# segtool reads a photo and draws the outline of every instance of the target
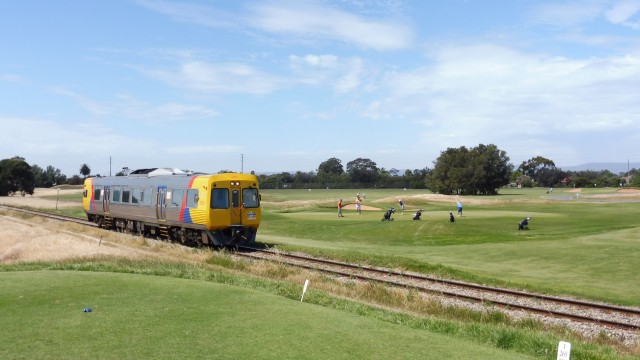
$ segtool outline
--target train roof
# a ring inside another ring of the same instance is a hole
[[[178,175],[200,175],[204,173],[186,172],[182,170],[175,168],[147,168],[143,169],[139,169],[135,170],[128,174],[128,176],[135,177],[151,177],[155,176]]]

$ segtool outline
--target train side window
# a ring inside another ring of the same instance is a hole
[[[219,189],[217,188],[212,190],[211,204],[211,208],[216,209],[225,209],[229,208],[229,196],[228,189]]]
[[[144,188],[141,195],[141,202],[145,205],[151,205],[153,197],[152,196],[152,189],[150,188]]]
[[[137,204],[140,203],[141,199],[141,189],[139,188],[136,188],[132,189],[132,194],[131,201],[133,204]]]
[[[178,207],[182,206],[184,191],[183,189],[173,189],[173,191],[171,201],[171,205],[177,207]]]
[[[199,191],[196,189],[188,189],[187,192],[187,205],[186,203],[187,208],[196,208],[198,205],[199,195]]]
[[[94,190],[94,199],[97,201],[101,200],[101,193],[102,193],[101,189],[97,188],[95,189]]]
[[[244,189],[243,190],[243,207],[248,208],[255,208],[259,207],[259,200],[258,189],[252,188],[246,188]]]
[[[130,202],[130,198],[131,190],[129,189],[123,189],[122,196],[122,202],[124,203],[128,203]]]
[[[121,196],[121,189],[118,187],[114,187],[112,193],[112,202],[120,202]]]

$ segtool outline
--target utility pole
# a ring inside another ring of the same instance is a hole
[[[111,167],[112,163],[111,156],[109,156],[109,176],[111,176]]]
[[[241,173],[243,173],[243,168],[244,156],[245,155],[241,154]]]

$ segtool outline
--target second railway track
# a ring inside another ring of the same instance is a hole
[[[529,313],[534,313],[557,318],[568,319],[594,325],[633,331],[640,330],[640,309],[554,296],[546,295],[437,278],[418,274],[317,258],[303,255],[291,254],[247,247],[243,249],[242,255],[278,261],[308,269],[361,280],[381,282],[393,286],[407,288],[442,296],[493,305],[509,309],[519,309]]]

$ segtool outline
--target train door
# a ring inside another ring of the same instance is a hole
[[[240,197],[240,193],[238,189],[233,189],[231,193],[231,225],[242,225],[242,205]]]
[[[110,186],[104,186],[102,197],[103,212],[108,214],[109,213],[110,213],[109,207],[110,201]]]
[[[167,187],[165,186],[159,186],[157,189],[156,209],[157,219],[159,220],[166,221],[166,203]]]

